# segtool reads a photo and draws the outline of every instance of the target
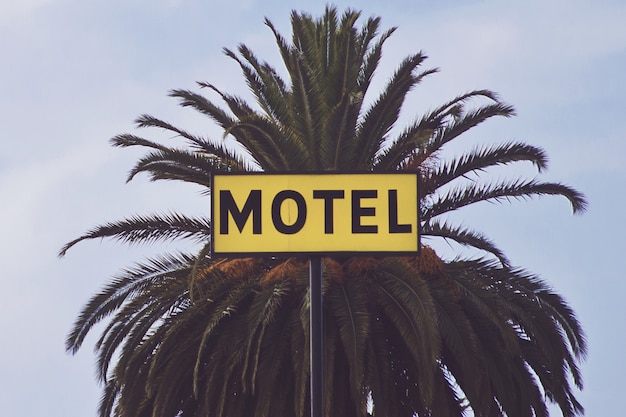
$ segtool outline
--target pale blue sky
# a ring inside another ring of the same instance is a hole
[[[209,201],[192,187],[148,182],[144,176],[125,186],[125,176],[139,152],[110,148],[108,139],[121,132],[135,132],[132,121],[143,112],[152,114],[194,131],[221,138],[218,128],[188,110],[182,110],[165,94],[171,88],[195,88],[194,81],[209,81],[225,91],[246,93],[237,66],[220,52],[244,41],[262,57],[278,64],[271,33],[262,23],[266,15],[287,35],[291,8],[321,14],[325,2],[298,1],[286,6],[280,1],[113,0],[105,1],[51,0],[23,0],[0,3],[0,251],[3,264],[0,327],[0,414],[24,416],[95,416],[100,392],[94,377],[93,336],[76,357],[64,353],[64,339],[83,303],[121,267],[165,248],[128,248],[113,242],[87,242],[71,250],[64,260],[55,257],[62,244],[95,225],[137,213],[175,209],[192,214],[207,213]],[[591,204],[588,213],[573,217],[565,199],[549,198],[505,205],[480,205],[459,213],[458,218],[491,236],[516,264],[539,274],[570,302],[587,332],[591,354],[582,367],[586,388],[578,395],[590,416],[622,416],[626,304],[623,299],[626,285],[620,262],[625,246],[621,238],[626,231],[623,188],[626,184],[626,117],[622,116],[626,85],[626,4],[620,1],[527,1],[514,4],[493,0],[477,2],[365,1],[358,6],[367,15],[381,15],[384,27],[399,26],[385,52],[376,85],[382,85],[402,57],[422,49],[430,57],[425,67],[440,67],[441,72],[426,79],[411,95],[405,109],[405,120],[458,94],[477,88],[490,88],[519,110],[516,118],[489,122],[467,135],[467,145],[505,140],[523,140],[547,149],[551,163],[545,179],[563,181],[585,192]],[[337,0],[340,9],[354,4]],[[155,138],[159,132],[140,132]],[[533,173],[522,166],[519,174]]]

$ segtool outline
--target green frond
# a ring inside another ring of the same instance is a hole
[[[548,290],[541,290],[536,294],[542,304],[548,307],[551,312],[554,319],[565,332],[568,340],[573,352],[576,357],[585,358],[587,354],[587,344],[581,324],[576,318],[572,309],[565,302],[560,295]],[[577,372],[575,375],[575,383],[582,389],[582,382]]]
[[[183,89],[174,89],[169,92],[168,96],[180,99],[179,100],[179,104],[183,107],[189,107],[207,116],[224,128],[230,126],[234,121],[230,115],[221,108],[213,103],[205,97],[197,93]],[[201,83],[197,83],[202,87],[208,85]],[[170,130],[167,126],[166,129]]]
[[[305,71],[309,73],[312,79],[323,76],[327,63],[324,51],[327,38],[323,32],[323,25],[323,21],[314,22],[312,16],[305,14],[300,14],[294,11],[291,18],[292,36],[292,42],[298,55],[294,57],[306,66]],[[318,32],[318,28],[322,29]],[[294,69],[292,66],[288,68]]]
[[[308,148],[308,152],[311,156],[310,167],[311,170],[317,170],[321,169],[318,150],[323,136],[322,114],[327,111],[326,103],[324,102],[320,85],[316,81],[313,74],[311,74],[306,62],[304,62],[300,54],[296,52],[293,58],[293,63],[290,69],[291,78],[293,86],[293,105],[295,109],[294,117],[292,122],[294,133],[301,138]]]
[[[450,100],[431,111],[430,115],[434,116],[436,115],[440,116],[458,118],[462,115],[464,108],[468,101],[481,98],[486,99],[495,103],[499,103],[500,100],[497,94],[489,90],[482,89],[480,90],[473,90],[458,96]],[[514,116],[514,111],[510,114]]]
[[[121,221],[107,223],[93,229],[76,239],[66,244],[59,253],[60,257],[64,256],[69,249],[83,240],[108,237],[126,243],[134,244],[141,243],[150,243],[178,239],[192,239],[198,241],[209,238],[211,225],[210,220],[206,218],[191,218],[175,212],[170,213],[143,215],[136,215]]]
[[[253,393],[256,389],[256,383],[259,367],[261,350],[266,336],[266,331],[272,324],[285,298],[291,294],[291,284],[285,280],[280,280],[271,287],[261,290],[254,299],[250,306],[248,325],[248,335],[250,336],[245,343],[246,347],[242,373],[242,383],[248,379],[251,381],[251,390]]]
[[[340,284],[332,287],[326,297],[328,306],[333,312],[339,335],[347,360],[349,367],[351,394],[355,403],[359,404],[365,402],[363,387],[364,369],[365,362],[364,353],[369,332],[370,322],[367,308],[368,302],[365,282],[357,277],[350,277]]]
[[[473,183],[454,188],[442,196],[437,196],[432,204],[423,208],[421,218],[426,221],[440,215],[480,201],[487,201],[498,202],[513,199],[527,199],[534,196],[549,195],[559,195],[568,199],[574,213],[584,212],[587,204],[583,195],[571,187],[558,183],[546,183],[533,180],[520,180],[490,184],[477,184]]]
[[[427,181],[429,187],[434,190],[445,185],[458,178],[465,177],[470,174],[474,174],[479,175],[488,168],[520,161],[528,161],[535,165],[539,172],[547,167],[547,157],[545,153],[542,149],[523,143],[516,143],[509,142],[498,145],[477,148],[455,159],[446,161],[441,164],[431,173],[427,174],[432,181]]]
[[[145,114],[143,114],[135,120],[135,125],[139,128],[155,127],[172,132],[181,137],[187,139],[190,144],[200,144],[205,142],[200,138],[182,129],[180,129],[167,122],[155,117]]]
[[[357,82],[358,87],[357,91],[363,94],[367,92],[375,72],[378,67],[382,54],[382,48],[384,44],[396,30],[396,28],[389,29],[379,36],[375,44],[370,48],[370,44],[375,38],[380,22],[380,18],[371,18],[365,27],[362,39],[361,56],[363,56],[363,61]]]
[[[309,152],[300,140],[295,136],[287,132],[285,132],[265,117],[253,115],[244,119],[239,123],[235,125],[227,132],[234,135],[241,133],[258,144],[263,153],[257,153],[257,159],[264,170],[269,171],[301,170],[307,168],[310,158]]]
[[[494,324],[500,322],[505,323],[505,327],[499,326],[505,333],[517,335],[509,343],[504,352],[514,352],[520,349],[526,365],[513,361],[508,363],[496,361],[494,356],[488,364],[491,378],[496,378],[492,385],[501,389],[497,390],[497,398],[501,398],[500,404],[509,410],[520,409],[520,404],[508,398],[513,389],[506,386],[515,378],[515,386],[525,390],[528,397],[526,402],[536,409],[543,410],[545,407],[533,375],[537,375],[548,398],[556,402],[565,415],[573,416],[581,412],[569,389],[568,374],[577,378],[576,361],[581,357],[580,352],[572,356],[578,342],[585,339],[580,328],[575,328],[573,338],[574,342],[568,342],[561,333],[562,328],[558,321],[559,314],[554,314],[554,309],[569,310],[559,298],[552,300],[548,298],[542,300],[538,297],[547,291],[545,284],[539,279],[520,270],[513,270],[496,266],[490,262],[480,261],[462,261],[450,265],[450,277],[466,277],[456,282],[463,285],[465,297],[474,293],[484,300],[489,300],[479,293],[490,294],[491,304],[496,303],[497,309],[476,303],[478,297],[472,296],[472,305],[479,308],[482,315]],[[519,368],[508,370],[509,366],[516,366]],[[512,350],[514,343],[520,347]],[[465,382],[458,380],[462,388]],[[502,315],[502,319],[497,320],[497,315]],[[529,373],[527,367],[532,369],[533,374]],[[467,275],[467,271],[472,271],[472,275]]]
[[[376,171],[387,172],[406,168],[415,170],[415,168],[406,167],[406,163],[409,158],[417,156],[422,158],[418,161],[417,167],[426,158],[425,151],[426,145],[431,139],[435,131],[441,127],[442,120],[428,116],[424,116],[404,130],[388,147],[378,152],[373,165]]]
[[[517,332],[511,326],[506,317],[500,316],[504,304],[497,291],[498,277],[502,275],[508,276],[508,268],[502,267],[494,261],[481,260],[455,261],[446,265],[445,276],[463,297],[462,306],[473,319],[472,324],[474,330],[478,336],[476,340],[484,344],[490,341],[506,349],[507,354],[515,356],[520,351],[517,339]]]
[[[464,115],[464,106],[466,101],[476,97],[486,97],[495,101],[498,96],[487,90],[476,90],[457,97],[434,110],[422,116],[415,122],[403,131],[397,138],[393,139],[388,147],[379,152],[374,163],[377,171],[385,171],[403,169],[415,169],[420,166],[430,167],[430,163],[425,161],[434,154],[446,143],[452,140],[468,129],[477,125],[489,118],[498,115],[510,116],[515,113],[512,107],[497,103]]]
[[[263,170],[271,172],[274,171],[285,171],[289,165],[289,161],[276,142],[272,125],[261,117],[250,116],[243,121],[235,124],[224,133],[235,136],[240,142],[244,142],[249,144],[254,143],[254,148],[258,150],[254,152],[255,158]],[[271,130],[269,131],[265,130],[268,126]]]
[[[466,415],[462,397],[461,399],[457,393],[457,387],[454,380],[450,378],[449,374],[445,368],[439,367],[438,366],[435,378],[435,391],[434,400],[431,406],[432,415],[437,415],[464,416]]]
[[[113,415],[113,411],[120,392],[120,388],[114,379],[110,379],[112,380],[107,380],[104,386],[103,394],[100,400],[98,411],[98,416],[108,416]]]
[[[111,145],[116,147],[120,147],[141,146],[155,149],[163,151],[166,151],[168,148],[155,142],[150,141],[135,135],[129,134],[122,134],[114,136],[110,141]]]
[[[99,293],[93,297],[85,306],[75,323],[72,331],[66,340],[66,349],[74,354],[80,347],[84,339],[93,326],[119,308],[127,299],[135,294],[139,294],[149,287],[160,281],[168,278],[173,272],[178,271],[187,267],[192,258],[185,254],[170,254],[151,259],[143,263],[138,264],[133,268],[127,269],[117,276]]]
[[[280,53],[283,63],[287,68],[290,60],[292,49],[291,45],[289,45],[287,41],[278,31],[274,25],[269,19],[265,18],[264,22],[267,27],[271,30],[274,36],[276,44]]]
[[[286,89],[285,82],[281,79],[276,70],[266,63],[261,63],[252,52],[249,48],[242,44],[238,49],[241,55],[250,66],[246,65],[241,59],[231,51],[228,50],[227,55],[239,63],[250,90],[256,97],[258,103],[267,116],[271,117],[274,121],[285,126],[289,125],[289,121],[293,111],[289,108],[290,92]]]
[[[365,113],[359,126],[357,135],[355,139],[356,147],[361,153],[357,160],[358,168],[363,168],[371,165],[382,144],[387,140],[387,135],[398,119],[406,95],[423,77],[437,70],[428,70],[418,74],[413,74],[417,67],[426,59],[425,55],[419,53],[406,58],[400,65],[379,97]]]
[[[342,101],[331,110],[329,115],[327,133],[320,147],[321,156],[327,169],[338,170],[349,170],[353,167],[351,163],[357,150],[354,141],[352,140],[355,134],[355,127],[362,101],[362,96],[349,94],[345,94]]]
[[[448,392],[449,377],[454,376],[455,385],[461,386],[466,396],[480,403],[482,399],[487,397],[491,394],[484,388],[488,381],[484,374],[484,353],[480,348],[479,336],[474,329],[474,323],[460,303],[451,296],[448,286],[440,283],[433,288],[433,297],[437,311],[437,315],[442,347],[439,372],[445,370],[448,376],[444,378],[446,383],[440,386],[446,395],[444,404],[449,404],[451,395],[458,402],[458,398],[454,392]],[[435,395],[435,402],[439,397]]]
[[[410,352],[415,363],[423,364],[418,371],[423,395],[427,398],[431,395],[429,391],[432,382],[434,367],[427,365],[433,363],[439,352],[439,339],[436,328],[434,304],[427,285],[415,275],[414,271],[394,260],[386,260],[376,272],[376,278],[373,285],[378,295],[379,306],[396,328]]]
[[[214,331],[221,321],[233,314],[237,312],[240,301],[245,297],[249,297],[253,288],[256,284],[256,277],[248,277],[242,282],[238,283],[238,285],[230,290],[223,300],[218,301],[214,301],[215,305],[213,313],[205,326],[200,343],[197,350],[196,362],[193,374],[193,384],[194,394],[198,396],[198,386],[199,376],[203,360],[203,353]]]
[[[129,172],[127,179],[128,183],[138,174],[144,172],[149,173],[151,181],[162,180],[178,180],[186,182],[193,183],[206,187],[210,187],[210,179],[209,174],[214,171],[221,172],[229,172],[231,165],[218,158],[207,157],[194,152],[174,149],[168,149],[165,151],[159,151],[151,152],[140,158],[135,165]]]
[[[285,413],[292,412],[297,408],[293,405],[294,394],[290,392],[295,384],[291,383],[298,371],[292,369],[290,352],[291,346],[292,333],[298,330],[297,326],[294,330],[294,323],[296,319],[295,310],[283,304],[270,321],[264,323],[265,334],[260,347],[258,367],[255,382],[258,401],[256,409],[259,417],[266,417],[274,415],[285,415],[276,412],[275,408],[279,407],[283,404],[292,406],[290,410],[284,410]],[[286,283],[276,284],[283,289]],[[291,298],[284,303],[292,303]],[[277,389],[278,385],[284,387]]]
[[[454,118],[442,128],[436,131],[426,150],[427,155],[432,155],[447,143],[458,137],[462,134],[495,116],[512,117],[515,113],[513,106],[503,103],[497,102],[464,112],[462,108],[457,105],[453,114]]]
[[[128,364],[136,357],[144,358],[146,354],[152,354],[155,348],[161,342],[161,335],[168,330],[167,318],[188,307],[188,294],[186,290],[188,269],[171,273],[164,285],[156,284],[151,286],[141,294],[136,295],[130,300],[118,311],[104,331],[95,346],[98,352],[98,371],[100,379],[105,380],[108,375],[108,370],[115,353],[119,352],[119,358],[115,367],[117,374],[121,368],[128,372]],[[160,303],[154,303],[155,298]],[[154,329],[158,325],[158,329]]]
[[[509,262],[503,251],[496,247],[494,243],[484,235],[466,228],[451,225],[446,222],[441,223],[437,220],[433,220],[422,224],[421,235],[425,237],[430,236],[439,237],[452,240],[460,245],[472,247],[492,254],[501,262],[503,266],[508,266]]]
[[[390,354],[389,339],[384,337],[373,337],[368,339],[368,366],[367,371],[369,376],[368,380],[373,402],[373,408],[374,415],[400,415],[399,409],[401,401],[397,397],[397,392],[393,389],[394,385],[394,380],[391,373],[392,365],[392,355]],[[385,327],[378,316],[372,324],[374,334],[381,335],[385,334]]]
[[[157,118],[147,115],[143,115],[136,120],[138,127],[157,127],[175,133],[179,136],[187,139],[190,147],[205,153],[208,161],[217,160],[212,162],[220,166],[225,166],[232,170],[245,170],[249,165],[242,156],[235,152],[229,150],[225,147],[220,145],[216,146],[209,141],[201,137],[189,133]],[[173,165],[178,165],[175,156],[178,151],[184,154],[184,150],[178,150],[169,147],[160,149],[161,153],[155,153],[152,155],[164,155],[164,161],[168,161]],[[136,144],[132,142],[125,142],[123,137],[117,137],[113,139],[114,146],[129,146]],[[175,155],[171,160],[166,159],[168,155]]]

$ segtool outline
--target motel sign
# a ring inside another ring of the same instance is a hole
[[[416,172],[394,173],[323,173],[307,174],[241,173],[214,174],[212,178],[212,204],[211,208],[212,228],[212,255],[217,256],[263,256],[281,254],[371,253],[392,254],[415,254],[419,247],[418,196],[418,176]]]

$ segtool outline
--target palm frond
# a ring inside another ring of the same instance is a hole
[[[169,150],[151,152],[140,158],[135,165],[129,172],[127,179],[128,183],[138,174],[142,172],[148,172],[152,181],[161,180],[178,180],[190,183],[194,183],[206,187],[210,187],[210,178],[209,176],[211,172],[227,172],[231,170],[231,165],[224,163],[222,159],[208,157],[184,150],[168,149]]]
[[[361,168],[371,165],[382,144],[386,141],[388,133],[395,124],[398,118],[407,93],[425,76],[437,71],[435,70],[427,70],[415,75],[414,72],[426,58],[424,54],[418,53],[407,58],[402,62],[389,82],[379,97],[365,113],[358,129],[355,146],[361,153],[357,161],[357,167]]]
[[[439,237],[452,240],[460,245],[467,246],[491,253],[501,262],[503,266],[510,266],[509,261],[503,251],[496,247],[494,243],[484,235],[466,228],[451,225],[446,222],[441,223],[435,219],[426,223],[422,226],[421,233],[424,237],[428,236]]]
[[[205,157],[210,164],[214,164],[217,170],[242,171],[250,171],[250,165],[241,155],[228,149],[222,145],[215,145],[209,141],[200,137],[189,134],[185,132],[188,136],[191,142],[188,147],[196,152],[189,152],[182,149],[178,149],[167,147],[134,135],[126,134],[118,135],[111,139],[112,145],[118,147],[143,146],[155,149],[160,152],[153,153],[153,162],[156,163],[159,155],[164,163],[169,163],[169,165],[181,165],[177,159],[178,154],[186,157],[191,156],[197,158]],[[202,166],[206,165],[201,162],[196,161],[191,165]],[[132,179],[132,174],[128,179]]]
[[[364,368],[365,362],[364,358],[365,342],[369,336],[369,330],[370,322],[367,307],[368,302],[363,280],[350,277],[341,284],[331,288],[335,291],[330,291],[326,296],[327,301],[334,314],[338,332],[349,366],[351,394],[354,401],[360,403],[365,401],[363,389]]]
[[[470,184],[452,189],[444,195],[436,197],[433,203],[423,208],[421,218],[426,221],[440,215],[480,201],[489,201],[496,202],[513,199],[527,199],[534,196],[549,195],[559,195],[568,199],[574,213],[584,212],[587,205],[585,198],[580,192],[568,186],[559,183],[541,182],[534,180],[519,180],[489,184]]]
[[[547,156],[543,150],[534,146],[523,143],[514,143],[509,142],[493,146],[478,148],[464,154],[458,158],[444,162],[435,169],[429,176],[428,184],[433,190],[443,186],[458,178],[464,177],[472,173],[478,174],[488,168],[520,161],[528,161],[534,164],[540,172],[547,167]]]
[[[249,65],[248,65],[233,52],[225,49],[226,55],[235,60],[239,65],[251,91],[252,91],[265,114],[278,124],[284,126],[288,126],[292,111],[289,106],[290,98],[290,92],[286,87],[285,83],[274,68],[266,63],[261,63],[249,48],[241,43],[238,50],[241,55]]]
[[[190,107],[199,112],[209,117],[223,128],[227,128],[234,123],[235,120],[225,111],[200,94],[184,89],[174,89],[169,91],[169,97],[179,98],[179,104],[183,107]],[[150,125],[149,120],[145,120],[149,123],[145,125],[141,118],[139,119],[140,127],[144,127]],[[212,87],[208,84],[199,82],[199,87]],[[167,123],[165,129],[177,131],[177,129],[171,129],[170,125]]]
[[[150,286],[168,277],[175,271],[187,268],[192,259],[191,255],[183,254],[169,254],[147,260],[146,262],[137,264],[134,268],[127,269],[113,279],[102,291],[93,297],[85,306],[75,323],[72,331],[66,340],[66,349],[74,353],[79,349],[87,334],[93,326],[119,308],[127,299],[135,294],[140,293]]]
[[[396,328],[404,343],[411,353],[414,363],[433,364],[439,352],[439,340],[434,319],[435,313],[432,297],[425,282],[416,277],[414,272],[400,262],[389,260],[383,263],[376,272],[377,278],[374,283],[376,290],[381,301],[379,305]],[[433,369],[427,365],[419,368],[419,379],[423,383],[419,386],[424,396],[428,399],[431,394],[429,390],[432,385]]]
[[[93,229],[76,239],[67,243],[59,253],[60,257],[64,256],[69,249],[83,240],[108,237],[126,243],[136,244],[177,239],[192,239],[198,241],[206,239],[210,236],[211,224],[208,218],[191,218],[175,212],[161,214],[143,215],[136,215],[121,221],[107,223]]]
[[[512,117],[515,113],[513,106],[503,103],[498,102],[496,103],[488,104],[478,108],[463,113],[463,107],[459,105],[458,107],[454,108],[454,119],[448,123],[441,129],[437,130],[431,141],[429,143],[426,149],[426,153],[430,156],[440,149],[442,146],[456,138],[470,129],[477,126],[489,119],[497,116]]]
[[[370,43],[373,41],[378,29],[380,22],[380,18],[371,18],[366,25],[364,31],[362,38],[362,43],[361,54],[363,57],[363,61],[357,82],[359,92],[365,94],[368,90],[375,72],[378,67],[382,54],[382,49],[384,44],[396,30],[396,28],[391,28],[387,30],[379,36],[374,45],[370,47]]]
[[[328,169],[337,170],[350,170],[351,166],[351,155],[354,155],[357,150],[352,139],[355,133],[355,127],[362,101],[362,96],[354,94],[345,94],[340,102],[331,110],[329,115],[327,133],[324,140],[320,146],[320,151],[324,166]]]

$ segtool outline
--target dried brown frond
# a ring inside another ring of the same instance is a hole
[[[353,257],[343,264],[343,269],[347,277],[360,277],[366,275],[370,271],[378,267],[380,260],[372,257]]]
[[[191,275],[191,284],[197,283],[207,278],[213,270],[220,268],[215,264],[210,265],[200,266],[193,270],[193,273],[189,275]]]
[[[225,274],[234,278],[239,278],[261,273],[263,266],[263,262],[258,258],[243,258],[239,259],[230,259],[216,266]]]
[[[439,275],[443,272],[444,268],[444,264],[440,257],[436,253],[433,249],[427,246],[422,246],[420,250],[419,256],[412,258],[413,262],[412,263],[415,268],[423,275]]]
[[[335,260],[330,258],[324,258],[323,262],[323,266],[324,272],[329,278],[331,282],[336,283],[342,283],[344,279],[344,273],[343,268],[341,264]]]
[[[460,290],[456,284],[445,275],[445,266],[443,261],[436,253],[433,249],[427,246],[422,246],[420,250],[420,255],[415,257],[405,258],[407,262],[414,268],[416,269],[420,277],[429,281],[431,288],[438,288],[443,290],[458,300],[462,295]]]
[[[260,280],[261,283],[266,283],[284,279],[295,279],[298,274],[298,270],[302,268],[303,264],[299,262],[294,258],[290,258],[285,261],[279,264],[274,266],[270,269],[264,274],[262,276]]]

